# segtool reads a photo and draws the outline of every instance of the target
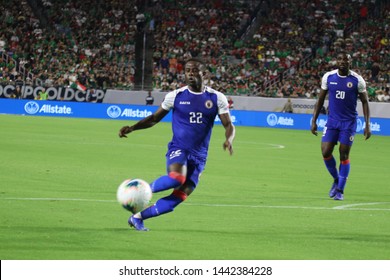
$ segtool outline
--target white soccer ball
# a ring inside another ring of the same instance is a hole
[[[145,181],[141,179],[127,179],[120,184],[117,191],[117,199],[120,204],[127,210],[133,212],[131,213],[136,213],[143,210],[147,207],[151,200],[152,196],[152,191],[150,185]]]

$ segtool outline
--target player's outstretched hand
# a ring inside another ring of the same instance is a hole
[[[122,138],[124,137],[127,138],[126,134],[130,133],[132,131],[131,127],[127,126],[125,126],[121,128],[119,132],[119,137]]]
[[[226,150],[227,148],[231,156],[233,153],[233,148],[231,143],[227,140],[223,143],[223,149]]]

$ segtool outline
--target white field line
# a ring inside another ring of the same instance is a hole
[[[375,205],[386,204],[390,204],[390,202],[372,202],[370,203],[365,203],[351,204],[343,205],[335,207],[334,208],[334,209],[341,210],[347,209],[353,207],[358,206]]]
[[[252,145],[257,146],[254,148],[263,149],[284,149],[285,147],[284,145],[271,143],[258,142],[252,141],[242,141],[238,140],[238,141],[233,142],[237,144],[245,144],[245,146],[239,148],[246,148],[247,145]],[[262,146],[260,145],[271,146],[269,147],[259,147],[259,145]],[[253,149],[253,147],[251,147],[249,148]]]
[[[277,205],[245,205],[223,204],[196,204],[186,203],[187,205],[196,206],[222,207],[231,207],[252,208],[266,208],[289,209],[300,209],[323,210],[348,210],[371,211],[390,211],[390,208],[351,208],[354,206],[374,205],[385,204],[390,204],[390,202],[375,202],[373,203],[367,203],[353,204],[334,207],[327,207],[305,206],[299,206]]]
[[[250,205],[228,204],[213,204],[191,203],[185,203],[182,205],[193,206],[220,207],[226,207],[249,208],[263,208],[286,209],[298,209],[321,210],[340,210],[347,211],[345,210],[362,211],[390,211],[390,208],[363,208],[364,206],[377,205],[390,204],[390,202],[373,202],[369,203],[348,204],[339,206],[331,207],[304,206],[282,205]],[[117,203],[117,200],[103,200],[93,199],[71,198],[24,198],[10,197],[8,198],[0,198],[0,200],[18,200],[41,201],[71,201],[90,202]],[[355,206],[362,206],[356,209]]]

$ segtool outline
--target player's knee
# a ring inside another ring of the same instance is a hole
[[[333,157],[331,154],[330,156],[324,157],[323,156],[323,160],[328,161],[333,159]]]
[[[332,158],[333,156],[332,150],[324,149],[322,151],[322,155],[324,159],[327,158]]]
[[[180,190],[174,190],[172,193],[173,196],[181,200],[180,202],[182,202],[187,199],[188,195],[184,192]]]
[[[175,180],[182,185],[185,183],[186,179],[186,177],[180,173],[178,172],[172,171],[170,172],[169,172],[168,176],[173,179]]]
[[[340,151],[340,161],[345,162],[343,161],[348,161],[349,159],[349,151]]]

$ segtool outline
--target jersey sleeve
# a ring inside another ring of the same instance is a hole
[[[225,95],[219,92],[217,92],[218,114],[224,114],[229,112],[229,107],[227,99]]]
[[[366,91],[366,83],[364,79],[362,78],[364,77],[358,76],[358,92],[361,93],[365,93]]]
[[[169,111],[173,108],[174,102],[175,99],[177,94],[177,90],[167,93],[161,105],[161,106],[164,110]]]
[[[321,81],[321,89],[324,90],[328,90],[328,86],[327,81],[328,83],[328,77],[330,73],[328,72],[324,74]]]

